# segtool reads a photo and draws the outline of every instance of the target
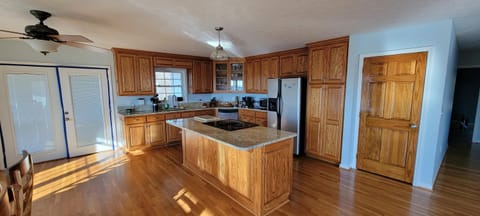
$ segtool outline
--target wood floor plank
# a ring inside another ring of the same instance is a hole
[[[203,215],[251,215],[249,212],[210,185],[181,166],[181,146],[173,146],[134,154],[126,154],[115,152],[105,152],[72,159],[48,162],[35,165],[35,184],[32,215]],[[464,166],[465,162],[459,162],[454,155],[450,163],[447,156],[446,164],[441,167],[434,191],[430,191],[414,187],[404,183],[365,172],[352,170],[344,170],[329,164],[305,157],[299,157],[294,159],[294,181],[290,202],[270,214],[275,216],[298,215],[477,215],[480,210],[480,188],[478,183],[480,172],[475,166]]]

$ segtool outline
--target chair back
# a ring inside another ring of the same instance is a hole
[[[12,166],[8,169],[8,173],[10,182],[10,186],[12,187],[14,200],[14,215],[20,216],[31,215],[31,211],[33,190],[33,173],[34,175],[33,166],[33,161],[31,155],[27,152],[23,150],[23,156],[21,160],[16,164]]]

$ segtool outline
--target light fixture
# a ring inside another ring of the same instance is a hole
[[[52,52],[57,52],[57,50],[60,45],[59,43],[47,40],[37,39],[25,39],[24,41],[29,44],[32,48],[32,49],[41,53],[45,55]]]
[[[212,53],[211,52],[210,59],[215,60],[221,61],[222,60],[228,60],[228,55],[221,45],[220,42],[220,33],[223,29],[223,27],[215,27],[215,29],[218,33],[218,45]]]

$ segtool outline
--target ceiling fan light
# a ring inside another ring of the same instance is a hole
[[[210,58],[210,59],[220,61],[224,60],[228,60],[228,55],[221,45],[218,45],[215,50],[211,53]]]
[[[57,50],[60,45],[61,44],[52,41],[36,39],[26,39],[25,42],[31,46],[33,50],[37,51],[45,55],[52,52],[57,52]]]

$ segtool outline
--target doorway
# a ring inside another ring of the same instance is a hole
[[[96,68],[82,68],[47,66],[23,65],[0,65],[0,100],[5,102],[1,105],[0,120],[3,132],[4,154],[6,166],[13,164],[21,158],[22,149],[31,153],[35,162],[39,162],[86,154],[112,149],[113,147],[109,101],[106,69]]]
[[[362,85],[362,93],[360,117],[357,164],[357,168],[410,183],[412,182],[420,121],[420,113],[422,104],[424,80],[426,68],[427,52],[412,53],[364,58]]]

